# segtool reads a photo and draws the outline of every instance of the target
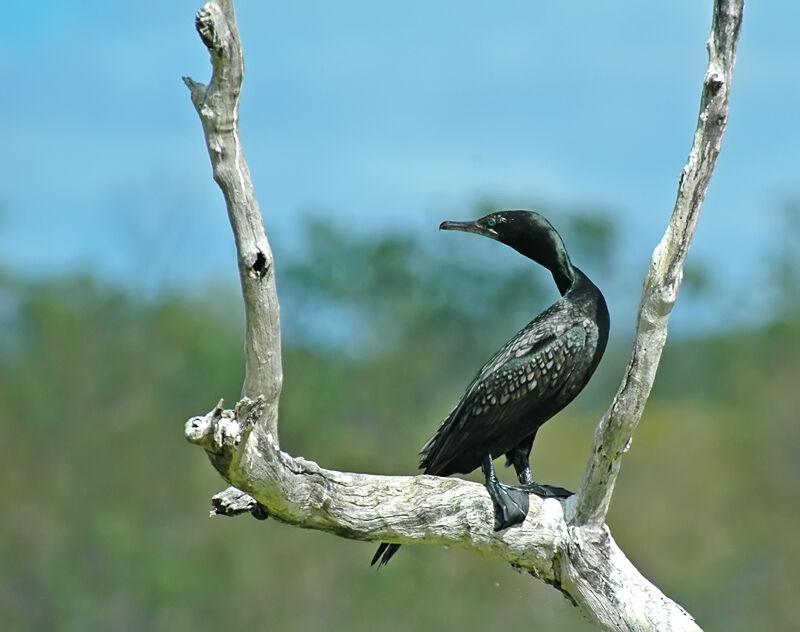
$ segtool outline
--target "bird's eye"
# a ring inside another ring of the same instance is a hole
[[[489,218],[487,221],[487,226],[490,228],[494,228],[496,224],[496,222],[494,218]]]

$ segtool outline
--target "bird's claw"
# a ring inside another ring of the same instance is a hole
[[[529,494],[533,494],[545,499],[550,498],[565,499],[573,495],[574,493],[562,487],[540,484],[532,481],[531,483],[513,486],[510,488]]]

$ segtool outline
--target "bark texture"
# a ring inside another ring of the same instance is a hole
[[[212,514],[234,515],[245,512],[354,539],[403,543],[437,543],[458,546],[503,560],[558,588],[591,620],[605,630],[700,630],[690,615],[642,576],[618,548],[604,523],[623,452],[627,450],[646,403],[665,342],[669,315],[678,293],[685,259],[724,133],[737,42],[744,0],[717,0],[714,4],[708,68],[704,79],[699,118],[690,156],[681,176],[675,208],[664,236],[654,252],[641,301],[633,352],[619,391],[597,429],[583,480],[576,495],[564,501],[531,497],[529,515],[522,525],[494,533],[493,507],[485,487],[473,482],[429,476],[395,477],[333,471],[281,451],[278,442],[278,403],[282,382],[279,312],[272,257],[238,132],[238,108],[243,72],[243,60],[232,0],[210,0],[197,14],[196,27],[211,56],[213,75],[207,86],[184,77],[202,123],[215,179],[222,190],[237,245],[239,270],[247,317],[245,349],[246,375],[242,400],[232,409],[224,409],[222,401],[207,414],[189,419],[184,430],[188,440],[203,447],[216,470],[233,486],[214,497]]]

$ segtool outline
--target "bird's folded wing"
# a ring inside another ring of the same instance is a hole
[[[558,394],[577,365],[586,342],[587,334],[585,328],[579,323],[556,325],[544,318],[537,318],[502,348],[487,362],[467,389],[464,396],[433,436],[421,450],[421,466],[427,470],[441,471],[447,462],[466,451],[475,449],[477,444],[488,445],[494,444],[496,436],[504,432],[504,422],[519,415],[522,408],[530,409],[538,404],[543,407]]]

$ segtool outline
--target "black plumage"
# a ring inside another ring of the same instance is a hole
[[[439,229],[471,232],[501,241],[550,270],[562,297],[528,324],[512,338],[483,366],[467,388],[461,399],[434,435],[422,448],[420,466],[426,474],[445,476],[456,473],[468,473],[482,466],[488,490],[495,504],[497,530],[522,522],[527,512],[527,493],[548,497],[566,497],[567,489],[534,483],[529,466],[529,455],[539,427],[573,400],[589,381],[605,351],[609,330],[609,316],[603,295],[584,273],[572,264],[559,234],[543,216],[531,211],[500,211],[471,222],[443,222]],[[510,486],[498,483],[491,459],[506,454],[507,464],[514,465],[521,486]],[[386,564],[400,545],[382,543],[371,563]]]

